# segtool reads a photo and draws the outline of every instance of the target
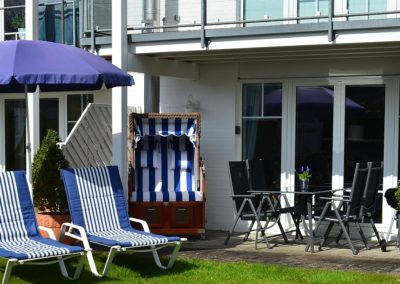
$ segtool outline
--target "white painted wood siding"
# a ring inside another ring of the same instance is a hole
[[[236,111],[235,110],[235,100],[237,73],[237,69],[236,64],[225,64],[221,65],[210,65],[201,67],[201,72],[202,76],[201,81],[184,80],[162,77],[160,89],[161,109],[162,112],[185,112],[185,103],[189,94],[192,94],[195,100],[201,101],[200,105],[201,121],[201,156],[205,159],[206,181],[206,227],[209,229],[226,229],[230,225],[234,218],[233,213],[233,205],[230,197],[231,193],[230,184],[228,176],[228,169],[227,160],[234,160],[235,152],[235,136],[234,132]]]

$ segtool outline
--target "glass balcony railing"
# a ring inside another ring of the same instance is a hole
[[[200,30],[204,35],[208,30],[220,28],[237,28],[267,26],[294,26],[304,24],[324,24],[329,32],[330,41],[333,37],[332,29],[335,23],[342,22],[354,23],[358,20],[368,20],[400,18],[400,10],[388,10],[388,0],[347,0],[347,5],[344,9],[342,0],[297,0],[297,7],[287,8],[289,1],[285,0],[264,1],[260,0],[226,1],[188,0],[128,0],[127,5],[128,33],[133,34],[157,33],[179,31],[187,31]],[[83,37],[92,38],[92,34],[96,36],[111,36],[111,14],[112,0],[82,0],[81,5],[81,33]],[[383,26],[377,23],[378,27]]]

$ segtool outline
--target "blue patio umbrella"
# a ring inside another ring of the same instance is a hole
[[[67,45],[43,41],[27,40],[21,40],[17,41],[8,41],[0,42],[0,92],[24,92],[26,87],[30,93],[35,91],[37,86],[43,91],[95,90],[102,88],[103,84],[107,88],[118,86],[129,86],[134,84],[132,76],[100,57],[92,54],[82,49]]]
[[[21,40],[17,41],[6,41],[0,42],[0,93],[24,93],[33,92],[39,87],[40,91],[62,91],[85,90],[97,90],[103,87],[110,88],[117,86],[129,86],[135,84],[132,76],[100,57],[92,54],[82,49],[71,46],[50,42],[34,40]],[[28,151],[30,151],[29,138],[29,131],[27,131]],[[26,115],[28,125],[28,115]]]

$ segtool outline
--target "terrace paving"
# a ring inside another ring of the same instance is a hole
[[[188,241],[184,243],[181,250],[180,257],[217,260],[231,262],[242,261],[254,263],[263,263],[285,265],[292,267],[319,268],[338,270],[352,270],[364,272],[371,272],[386,273],[400,275],[400,253],[399,249],[394,242],[389,242],[387,248],[387,252],[382,252],[376,242],[370,242],[371,246],[371,250],[366,250],[361,243],[356,243],[356,247],[359,251],[357,256],[353,256],[350,249],[345,244],[344,240],[341,241],[341,245],[337,245],[333,239],[327,246],[319,250],[317,244],[315,253],[305,252],[305,241],[297,240],[285,244],[282,239],[270,239],[270,243],[274,245],[272,249],[268,249],[263,243],[259,244],[256,250],[254,239],[255,235],[251,235],[248,241],[242,242],[242,236],[232,237],[228,245],[224,247],[224,242],[227,232],[219,231],[207,231],[205,239],[191,237]]]

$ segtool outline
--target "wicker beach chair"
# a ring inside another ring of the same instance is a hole
[[[173,236],[163,236],[150,233],[149,227],[145,221],[128,217],[128,213],[121,180],[116,166],[110,166],[106,167],[79,168],[62,170],[61,173],[66,189],[72,221],[72,223],[65,224],[62,228],[62,234],[82,241],[84,246],[88,251],[87,256],[92,273],[97,276],[106,276],[116,252],[122,251],[133,252],[152,252],[156,265],[161,268],[167,269],[172,267],[179,251],[181,243],[185,239]],[[95,244],[109,248],[109,254],[105,265],[102,274],[98,273],[93,257],[90,244]],[[174,248],[169,260],[168,264],[164,266],[161,262],[157,250],[167,246],[173,246]],[[143,227],[143,231],[132,228],[130,222],[138,223]]]

